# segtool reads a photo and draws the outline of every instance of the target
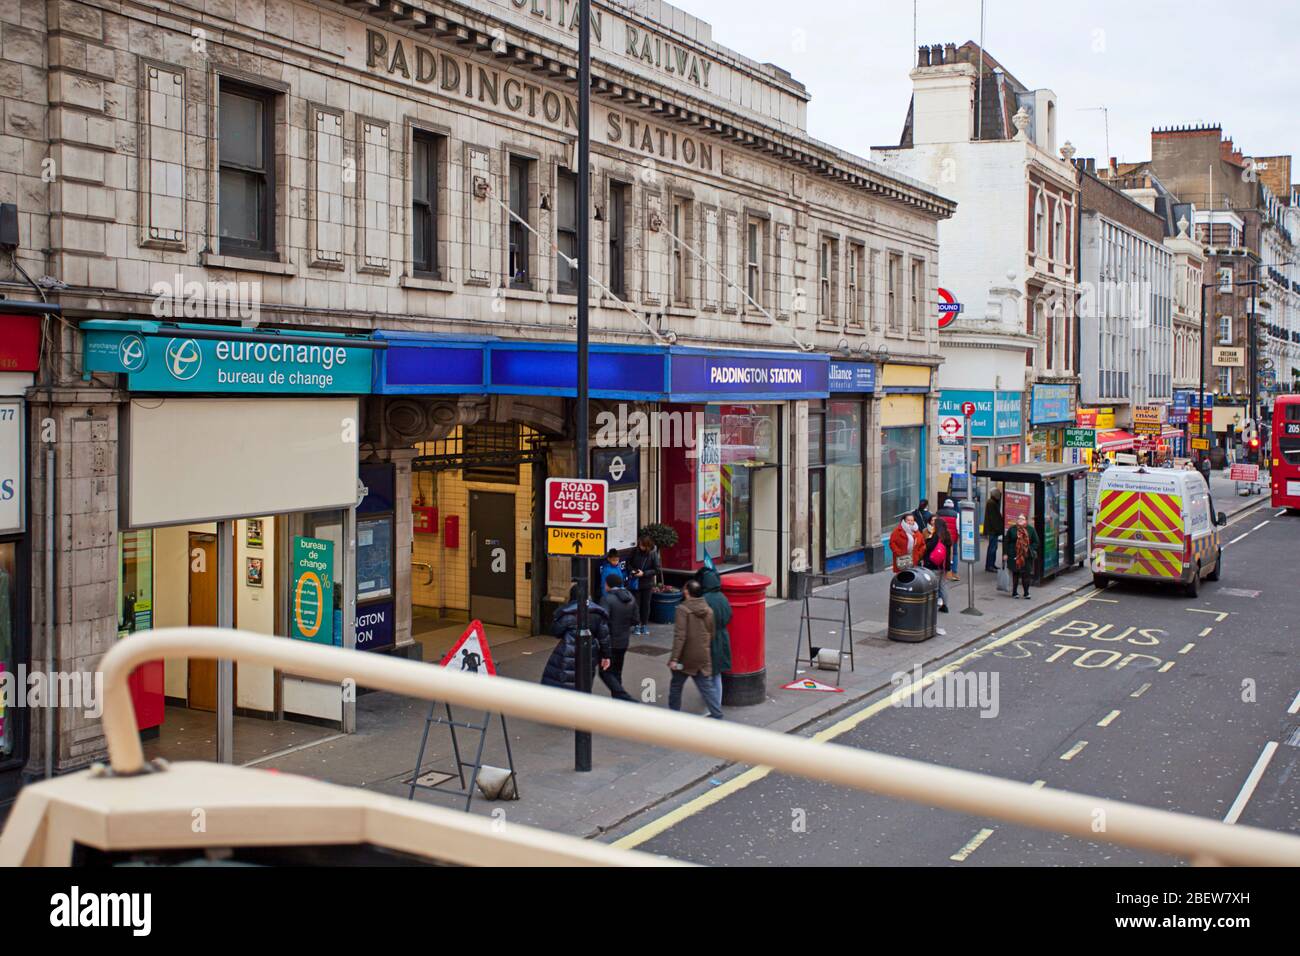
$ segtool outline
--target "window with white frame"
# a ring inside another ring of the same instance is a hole
[[[847,321],[849,325],[860,328],[865,328],[865,318],[863,310],[863,296],[862,289],[865,254],[864,246],[859,243],[850,243],[849,248],[847,276]]]
[[[746,303],[747,311],[757,311],[757,307],[754,303],[762,304],[764,292],[763,255],[765,232],[765,221],[751,217],[746,222],[745,252],[746,264],[745,268],[746,282],[746,292],[751,302]]]
[[[1065,220],[1062,203],[1058,200],[1054,204],[1053,242],[1052,247],[1052,258],[1057,261],[1066,262],[1065,241]]]
[[[1230,344],[1233,340],[1233,325],[1232,316],[1224,315],[1219,317],[1219,340],[1221,344]]]
[[[920,259],[913,259],[911,265],[911,274],[909,283],[911,328],[914,333],[924,333],[924,321],[922,305],[925,293],[925,282],[924,261]]]
[[[888,261],[887,314],[888,331],[897,334],[902,332],[902,321],[900,293],[899,286],[901,282],[902,260],[902,255],[890,253]]]
[[[837,323],[839,319],[838,286],[838,240],[824,236],[820,244],[819,279],[820,300],[822,320],[828,323]]]
[[[1039,192],[1035,206],[1034,249],[1035,255],[1047,257],[1046,241],[1046,202],[1043,195]]]

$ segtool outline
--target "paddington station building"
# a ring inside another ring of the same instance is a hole
[[[569,589],[572,558],[548,558],[540,501],[545,477],[574,474],[575,314],[576,5],[570,0],[0,0],[0,239],[0,427],[19,500],[0,500],[0,662],[7,671],[53,669],[92,672],[108,647],[165,626],[211,624],[435,661],[470,616],[483,620],[495,642],[541,630]],[[704,559],[770,576],[772,597],[789,596],[801,570],[846,574],[882,568],[883,540],[900,515],[936,489],[937,229],[955,206],[925,186],[807,136],[808,90],[786,72],[715,44],[709,25],[657,0],[596,3],[593,23],[591,473],[611,481],[611,545],[629,550],[641,526],[662,523],[678,536],[661,554],[671,583]],[[135,674],[136,713],[145,733],[184,749],[186,732],[241,717],[318,721],[352,731],[358,718],[347,690],[255,666],[169,659]],[[46,766],[45,709],[5,713],[0,767],[40,774]],[[63,772],[103,756],[96,718],[66,706],[53,710],[53,769]]]

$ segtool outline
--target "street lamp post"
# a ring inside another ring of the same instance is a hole
[[[589,385],[588,378],[590,275],[589,265],[590,173],[590,0],[579,0],[577,187],[576,191],[577,259],[577,342],[576,435],[577,479],[587,478],[589,455]],[[583,557],[577,561],[576,589],[577,605],[576,610],[575,685],[579,692],[590,693],[592,686],[592,654],[587,604],[589,561]],[[592,768],[592,737],[589,731],[575,731],[575,772],[589,772]]]

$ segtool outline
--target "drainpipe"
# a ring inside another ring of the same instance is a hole
[[[45,453],[45,538],[46,544],[44,586],[45,597],[44,622],[45,653],[51,688],[56,687],[54,669],[55,638],[54,619],[55,610],[54,561],[56,523],[55,519],[56,451],[50,446]],[[54,693],[48,693],[46,706],[44,775],[47,780],[53,775],[54,751]]]

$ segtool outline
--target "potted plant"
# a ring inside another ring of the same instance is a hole
[[[675,547],[679,539],[677,532],[671,526],[660,523],[651,523],[642,527],[638,533],[638,539],[648,537],[660,552]]]

